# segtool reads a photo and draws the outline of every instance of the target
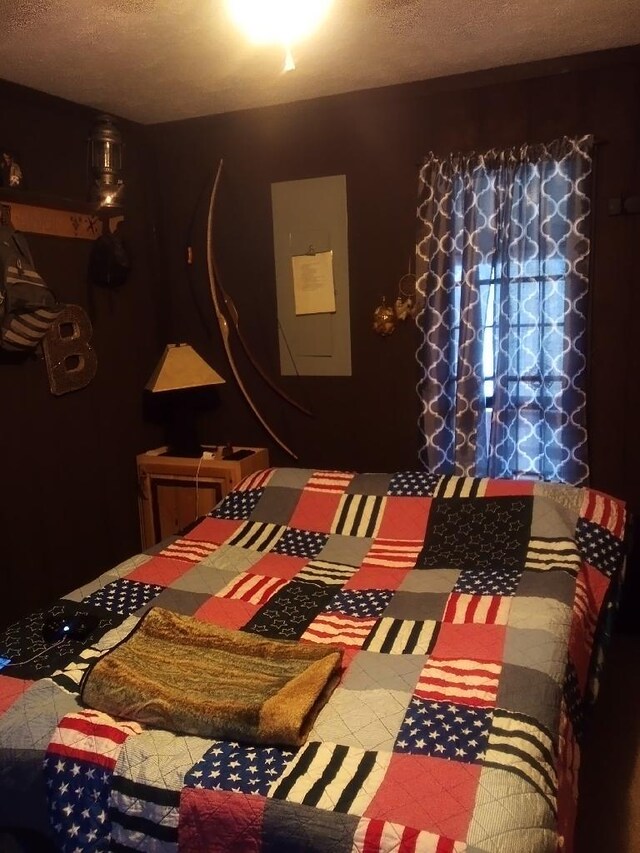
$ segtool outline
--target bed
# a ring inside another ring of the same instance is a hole
[[[625,505],[596,491],[538,482],[442,477],[425,472],[370,474],[278,468],[251,475],[191,529],[133,558],[7,630],[0,639],[0,657],[12,662],[0,671],[0,826],[24,828],[49,839],[60,851],[316,851],[320,853],[542,853],[572,850],[580,751],[587,712],[595,696],[608,627],[624,569]],[[157,608],[252,636],[339,648],[343,654],[339,680],[300,747],[241,742],[173,732],[83,706],[78,685],[105,654],[122,642],[151,610]],[[96,615],[96,626],[86,642],[65,640],[50,649],[42,638],[42,624],[53,614],[72,614],[80,605]]]

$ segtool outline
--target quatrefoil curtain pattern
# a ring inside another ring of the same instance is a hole
[[[416,319],[422,336],[418,347],[421,448],[421,461],[432,473],[507,478],[530,477],[584,486],[588,481],[586,410],[586,341],[593,137],[588,136],[477,154],[427,155],[420,170],[416,264],[419,310]]]

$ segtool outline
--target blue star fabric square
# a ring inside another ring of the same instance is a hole
[[[83,599],[82,603],[103,608],[108,611],[124,616],[131,615],[143,607],[159,595],[165,587],[154,584],[148,584],[124,579],[120,579],[106,585],[106,586]]]
[[[394,752],[428,755],[466,763],[477,763],[483,759],[489,735],[489,731],[493,715],[493,709],[472,708],[449,703],[424,700],[418,697],[413,697],[408,708],[394,747]]]
[[[390,496],[405,496],[424,497],[433,496],[437,485],[441,476],[424,471],[410,471],[406,472],[395,473],[392,477],[389,484],[387,494]]]
[[[50,824],[56,836],[57,848],[64,853],[75,853],[77,849],[96,850],[107,850],[111,828],[109,805],[112,771],[96,763],[50,754],[43,761],[44,777],[48,795]]]
[[[273,747],[263,747],[240,744],[233,742],[217,741],[185,775],[185,787],[221,790],[266,796],[272,784],[282,775],[295,753],[294,751]]]
[[[263,494],[264,488],[241,491],[233,491],[223,500],[221,504],[210,513],[211,517],[232,520],[248,520],[255,507]]]
[[[386,608],[393,595],[391,590],[342,590],[333,597],[325,609],[325,612],[339,612],[354,617],[379,617]]]
[[[609,577],[613,574],[621,563],[624,549],[623,542],[606,529],[595,523],[581,518],[578,521],[576,529],[576,543],[583,557],[589,564],[598,569]]]
[[[284,555],[301,557],[312,559],[318,555],[325,545],[328,539],[328,534],[294,528],[288,528],[285,533],[279,540],[273,550],[277,553]]]
[[[515,595],[522,575],[522,569],[517,567],[494,569],[478,568],[466,568],[461,571],[453,588],[453,592],[464,593],[474,595],[496,595],[511,596]]]

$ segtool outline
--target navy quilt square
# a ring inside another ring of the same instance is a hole
[[[441,476],[424,471],[411,471],[397,473],[393,475],[390,481],[387,494],[393,496],[428,497],[433,496],[440,477]]]
[[[606,529],[595,523],[581,518],[577,521],[576,534],[576,543],[583,557],[589,564],[603,572],[606,576],[611,577],[621,563],[624,547],[623,542]]]
[[[272,783],[281,776],[295,754],[294,750],[288,750],[281,748],[239,744],[235,742],[216,741],[197,763],[186,774],[184,783],[186,787],[231,791],[266,796]]]
[[[493,715],[493,709],[475,708],[450,703],[424,700],[418,697],[413,697],[407,711],[393,751],[398,752],[427,755],[468,763],[477,763],[483,759]]]
[[[335,588],[328,585],[293,580],[276,592],[260,610],[244,626],[242,630],[276,639],[299,639],[308,626],[325,607],[335,593]]]
[[[354,617],[377,617],[381,615],[388,605],[393,595],[392,590],[371,590],[342,590],[333,597],[326,608],[326,612],[339,612]]]
[[[233,491],[225,497],[223,501],[211,512],[211,516],[215,518],[234,520],[248,520],[255,508],[263,493],[264,489],[254,489],[243,491]]]
[[[312,531],[293,528],[288,528],[279,540],[273,550],[277,553],[284,555],[300,557],[311,559],[317,557],[324,547],[328,539],[328,534]]]
[[[531,526],[533,499],[528,496],[520,497],[472,498],[434,498],[431,507],[424,546],[417,562],[417,568],[445,568],[520,571],[524,569]]]
[[[156,584],[150,584],[124,579],[119,579],[110,583],[83,599],[83,604],[100,607],[121,616],[131,615],[146,605],[161,593],[166,588]]]

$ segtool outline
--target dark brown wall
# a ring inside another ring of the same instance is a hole
[[[135,266],[127,283],[118,292],[87,286],[88,241],[28,235],[38,269],[61,301],[81,305],[92,318],[98,373],[88,388],[58,398],[50,394],[44,361],[35,355],[24,358],[0,354],[0,565],[1,569],[0,624],[8,622],[66,592],[139,549],[136,497],[135,454],[158,440],[153,429],[143,426],[141,390],[160,351],[155,289],[148,262],[146,196],[141,182],[143,145],[139,128],[123,124],[127,147],[127,239]],[[86,142],[93,114],[89,110],[3,83],[0,87],[1,144],[17,149],[29,190],[84,201],[86,197]]]
[[[417,164],[430,148],[442,153],[552,139],[565,134],[593,133],[599,142],[594,226],[596,238],[593,264],[589,412],[593,486],[625,498],[640,509],[640,444],[637,440],[638,330],[640,287],[637,259],[640,217],[610,217],[607,200],[612,196],[640,194],[640,51],[636,49],[391,88],[157,126],[151,131],[162,179],[161,233],[167,266],[174,333],[193,341],[229,377],[215,326],[204,271],[204,206],[199,196],[221,157],[225,165],[216,211],[214,238],[222,282],[237,304],[243,328],[264,363],[278,373],[270,187],[272,182],[338,174],[347,177],[353,376],[349,378],[281,378],[282,387],[315,409],[316,417],[308,420],[250,381],[268,417],[298,452],[302,464],[386,471],[417,464],[416,331],[407,324],[384,340],[371,333],[371,316],[383,293],[391,301],[414,247]],[[221,389],[222,405],[207,425],[209,438],[269,445],[275,462],[288,461],[263,434],[232,383]],[[183,258],[194,208],[196,261],[190,280]]]

